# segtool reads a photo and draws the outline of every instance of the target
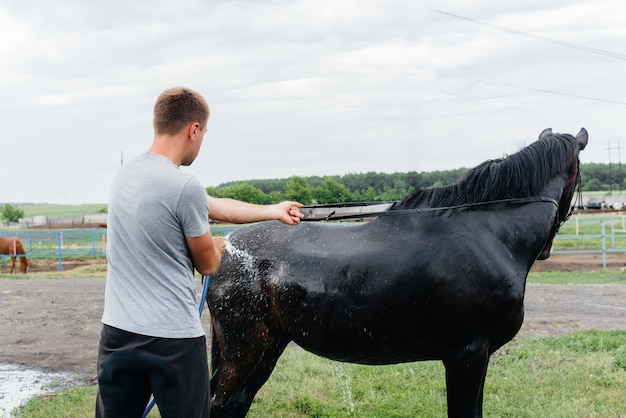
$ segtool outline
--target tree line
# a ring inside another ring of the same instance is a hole
[[[296,200],[306,205],[315,204],[326,204],[363,201],[392,201],[399,200],[405,196],[422,190],[454,183],[466,173],[467,167],[458,169],[427,172],[378,173],[374,172],[329,176],[293,177],[281,179],[264,179],[230,182],[207,188],[207,193],[215,197],[226,197],[252,203],[263,204],[276,203],[285,200]],[[619,193],[626,190],[626,184],[620,165],[612,164],[588,163],[581,165],[583,191],[605,191],[609,193]]]
[[[604,191],[610,194],[619,194],[626,193],[626,173],[621,164],[589,163],[581,164],[581,171],[583,191]]]
[[[216,187],[207,187],[207,193],[215,197],[226,197],[252,203],[263,204],[277,203],[284,200],[296,200],[306,205],[315,204],[328,204],[350,202],[396,201],[407,195],[426,189],[454,183],[466,173],[467,167],[457,169],[418,173],[414,171],[402,173],[380,173],[372,172],[339,176],[321,176],[303,177],[295,176],[284,179],[269,179],[241,181],[224,183]],[[626,193],[626,180],[620,164],[587,163],[581,165],[582,187],[583,192],[602,191],[608,194],[619,194]],[[24,210],[7,203],[0,206],[0,220],[7,222],[15,222],[24,216]]]

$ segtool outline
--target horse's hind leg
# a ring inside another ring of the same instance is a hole
[[[482,417],[483,388],[488,365],[489,357],[487,347],[482,345],[472,345],[444,359],[446,375],[448,414],[448,418],[463,417]]]
[[[226,417],[230,418],[245,417],[256,394],[270,376],[278,359],[288,344],[288,340],[278,337],[272,337],[261,344],[257,341],[247,341],[236,347],[222,348],[218,350],[220,358],[218,362],[212,361],[214,369],[211,384],[213,395],[211,414],[212,418]]]

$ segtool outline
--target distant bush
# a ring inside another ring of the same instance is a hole
[[[24,217],[24,210],[12,205],[7,203],[0,208],[0,219],[7,223],[16,222],[20,219]]]

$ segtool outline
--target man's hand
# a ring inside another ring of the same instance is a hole
[[[299,210],[303,205],[297,202],[290,201],[286,201],[274,205],[277,211],[277,215],[275,219],[286,224],[291,225],[298,225],[301,219],[304,215]]]

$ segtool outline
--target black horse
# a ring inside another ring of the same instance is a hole
[[[549,257],[553,238],[567,217],[579,174],[579,151],[586,147],[588,135],[584,128],[575,136],[544,130],[536,142],[507,158],[484,162],[453,185],[430,189],[405,198],[372,222],[346,227],[309,223],[293,228],[274,222],[260,223],[231,234],[222,264],[213,276],[207,299],[212,317],[212,417],[244,417],[255,395],[269,377],[281,353],[291,340],[312,353],[339,361],[376,365],[425,360],[443,360],[446,372],[448,417],[482,417],[483,388],[490,355],[516,335],[523,321],[523,306],[526,277],[535,260]]]

